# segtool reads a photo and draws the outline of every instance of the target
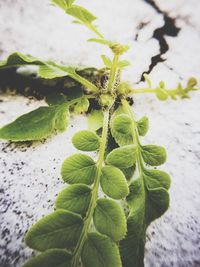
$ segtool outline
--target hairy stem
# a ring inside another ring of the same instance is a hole
[[[72,262],[72,267],[77,267],[80,259],[81,253],[85,240],[86,240],[90,225],[91,225],[92,217],[95,209],[98,196],[98,193],[101,175],[101,170],[103,165],[107,139],[109,120],[109,111],[105,111],[104,114],[103,130],[102,134],[100,147],[99,152],[99,156],[97,162],[97,171],[94,183],[92,190],[92,196],[86,216],[84,219],[84,224],[82,232],[77,245],[74,252],[74,256]]]
[[[103,38],[105,37],[98,31],[96,27],[91,24],[90,25],[89,23],[88,28],[94,32],[98,37]]]
[[[75,73],[72,75],[69,74],[69,76],[79,82],[88,89],[89,89],[90,93],[91,92],[97,93],[99,90],[97,86],[96,86],[88,80],[76,73]]]
[[[113,62],[110,74],[108,85],[108,91],[111,91],[113,87],[113,84],[115,80],[117,69],[119,59],[119,55],[115,54],[113,60]]]

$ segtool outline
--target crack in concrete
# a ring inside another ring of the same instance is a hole
[[[170,17],[167,12],[161,10],[154,0],[143,0],[152,7],[159,14],[163,15],[164,23],[162,27],[155,29],[152,38],[156,39],[158,42],[160,47],[159,52],[160,53],[156,55],[151,58],[151,63],[148,70],[143,72],[140,81],[144,81],[144,79],[143,75],[151,73],[151,72],[156,65],[167,60],[162,57],[169,49],[169,46],[165,38],[165,36],[169,36],[174,37],[178,36],[178,34],[180,30],[180,28],[175,25],[175,23],[176,19]]]

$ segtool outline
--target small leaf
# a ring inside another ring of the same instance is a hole
[[[96,173],[96,167],[95,163],[92,158],[86,155],[82,154],[76,154],[71,156],[64,161],[62,165],[61,173],[63,180],[67,183],[71,184],[78,183],[76,184],[82,183],[90,185],[94,182],[94,180]]]
[[[118,67],[122,69],[123,68],[127,67],[131,65],[129,61],[125,60],[123,60],[118,63]]]
[[[156,95],[159,100],[163,101],[167,100],[168,96],[167,92],[165,92],[167,91],[161,88],[158,88],[156,91]]]
[[[53,248],[70,248],[76,245],[79,237],[82,230],[83,224],[82,218],[78,215],[74,213],[68,211],[62,210],[58,210],[46,216],[40,220],[34,225],[31,228],[26,235],[25,240],[26,244],[31,248],[40,251],[42,251]]]
[[[94,220],[94,224],[97,230],[101,233],[106,235],[110,237],[115,241],[118,241],[123,239],[126,233],[126,219],[123,211],[121,207],[114,200],[108,199],[98,199],[93,218]]]
[[[23,267],[69,267],[71,266],[70,262],[72,257],[66,250],[56,249],[50,249],[39,255],[33,258],[23,265]]]
[[[101,57],[105,66],[107,66],[105,67],[110,69],[112,66],[112,62],[107,56],[103,55],[101,55]]]
[[[55,124],[55,128],[59,131],[61,132],[65,131],[68,125],[69,121],[69,111],[68,106],[66,109],[66,105],[60,105],[62,106],[58,106],[57,109]]]
[[[119,251],[117,246],[109,237],[96,233],[90,233],[84,245],[81,258],[84,265],[84,266],[89,267],[122,267]]]
[[[103,114],[102,110],[93,110],[88,116],[88,121],[89,129],[93,131],[96,131],[100,129],[101,127],[102,129],[103,123]]]
[[[113,130],[119,133],[123,134],[127,134],[131,133],[132,129],[132,122],[131,118],[128,115],[124,114],[120,114],[122,115],[115,116],[115,117],[112,122],[112,124]]]
[[[145,136],[148,131],[149,127],[149,121],[147,117],[145,116],[141,118],[137,123],[138,132],[140,136]]]
[[[65,11],[67,10],[67,8],[71,6],[75,0],[52,0],[52,3],[59,7]]]
[[[146,184],[146,187],[147,185],[148,189],[162,187],[166,189],[169,189],[170,187],[170,178],[168,174],[166,172],[158,170],[151,170],[145,169],[144,171],[143,169],[144,175],[143,173]]]
[[[96,17],[90,12],[84,8],[80,6],[76,5],[72,5],[71,7],[66,10],[66,13],[70,15],[79,20],[85,24],[92,23],[95,19],[96,21]]]
[[[149,189],[148,192],[148,198],[146,216],[147,224],[158,218],[165,213],[169,206],[169,195],[166,189],[162,188],[156,188],[152,189]]]
[[[16,119],[16,120],[0,129],[0,138],[13,141],[19,141],[40,140],[50,135],[53,131],[55,129],[61,130],[61,128],[56,122],[57,118],[60,118],[60,123],[63,123],[64,118],[66,118],[66,113],[68,113],[68,110],[66,110],[66,107],[59,108],[53,107],[41,107],[37,109],[21,116]],[[65,127],[62,124],[62,129]]]
[[[88,208],[91,198],[91,188],[83,184],[76,185],[75,183],[75,185],[71,185],[60,192],[56,200],[55,206],[56,204],[56,209],[60,209],[69,210],[69,211],[83,215],[85,214]]]
[[[94,132],[86,130],[84,130],[77,132],[73,137],[72,142],[75,147],[80,150],[85,151],[94,151],[98,150],[98,149],[100,145],[100,139]]]
[[[111,166],[104,166],[102,169],[101,186],[104,193],[110,197],[114,199],[121,199],[127,196],[129,192],[129,189],[127,184],[126,179],[122,171],[115,167]]]
[[[133,143],[132,126],[132,120],[128,114],[126,114],[126,111],[120,106],[114,113],[111,118],[111,122],[110,124],[112,136],[113,136],[115,140],[118,144],[120,146],[128,145]]]
[[[76,113],[80,113],[87,112],[87,111],[89,107],[89,102],[87,98],[86,97],[82,97],[75,106],[74,111]]]
[[[137,147],[133,145],[127,145],[113,150],[107,155],[106,159],[106,163],[110,165],[113,165],[120,168],[128,168],[134,165],[136,158],[135,158],[137,150]]]
[[[165,148],[161,147],[162,146],[150,145],[146,145],[141,147],[141,151],[144,162],[152,166],[158,166],[163,164],[166,160],[166,153]]]

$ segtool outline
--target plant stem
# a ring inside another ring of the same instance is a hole
[[[108,91],[111,91],[113,87],[113,84],[115,80],[117,69],[119,59],[119,55],[115,54],[113,60],[112,68],[111,68],[109,80],[108,85]]]
[[[89,23],[88,28],[94,32],[98,37],[103,38],[105,37],[98,31],[96,27],[91,24],[90,25]]]
[[[125,108],[128,113],[131,117],[133,122],[133,127],[132,132],[134,143],[135,144],[137,148],[136,157],[136,161],[138,165],[138,170],[141,177],[143,174],[143,170],[144,168],[141,153],[140,149],[141,145],[140,146],[139,136],[135,119],[132,111],[128,102],[124,99],[122,99],[122,104]]]
[[[100,148],[99,151],[99,156],[97,162],[97,170],[95,179],[94,184],[92,190],[92,196],[86,216],[84,219],[84,224],[82,232],[77,245],[73,254],[72,267],[77,267],[81,256],[81,252],[86,239],[88,234],[89,228],[90,227],[93,215],[95,209],[98,196],[98,193],[101,175],[101,170],[103,165],[106,146],[108,129],[109,121],[109,112],[108,110],[104,112],[103,132],[102,133]]]
[[[89,89],[89,91],[96,93],[99,91],[98,87],[96,86],[92,83],[78,74],[77,73],[74,73],[70,75],[69,73],[69,76],[79,82],[87,88]]]

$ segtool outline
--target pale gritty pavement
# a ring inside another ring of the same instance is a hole
[[[162,218],[154,222],[148,230],[145,258],[145,267],[200,267],[200,109],[200,92],[195,92],[190,100],[184,100],[160,102],[152,95],[137,95],[134,99],[135,103],[133,107],[137,118],[146,115],[150,118],[150,131],[142,142],[163,145],[168,149],[168,161],[162,168],[170,173],[172,180],[170,209]],[[169,87],[175,86],[180,79],[184,84],[189,76],[195,76],[200,80],[200,0],[170,0],[166,1],[122,0],[85,0],[83,4],[96,14],[99,18],[98,25],[107,37],[114,40],[129,44],[131,48],[126,57],[132,62],[132,66],[124,72],[124,78],[128,79],[134,84],[141,81],[142,72],[148,71],[154,84],[158,83],[160,79],[164,79]],[[87,128],[86,119],[83,115],[72,119],[67,131],[41,143],[18,145],[5,142],[0,142],[0,267],[20,267],[25,260],[31,255],[32,251],[24,246],[23,237],[28,228],[42,216],[51,212],[56,195],[65,186],[60,178],[60,167],[62,160],[76,151],[70,143],[73,135],[77,130]],[[2,59],[11,52],[18,51],[31,54],[44,59],[52,59],[67,64],[93,66],[101,67],[100,54],[109,54],[108,49],[98,45],[85,42],[91,35],[86,29],[70,23],[71,19],[67,17],[59,10],[49,5],[49,0],[0,0],[0,58]],[[0,125],[3,125],[18,116],[43,104],[43,102],[19,96],[0,94]]]

